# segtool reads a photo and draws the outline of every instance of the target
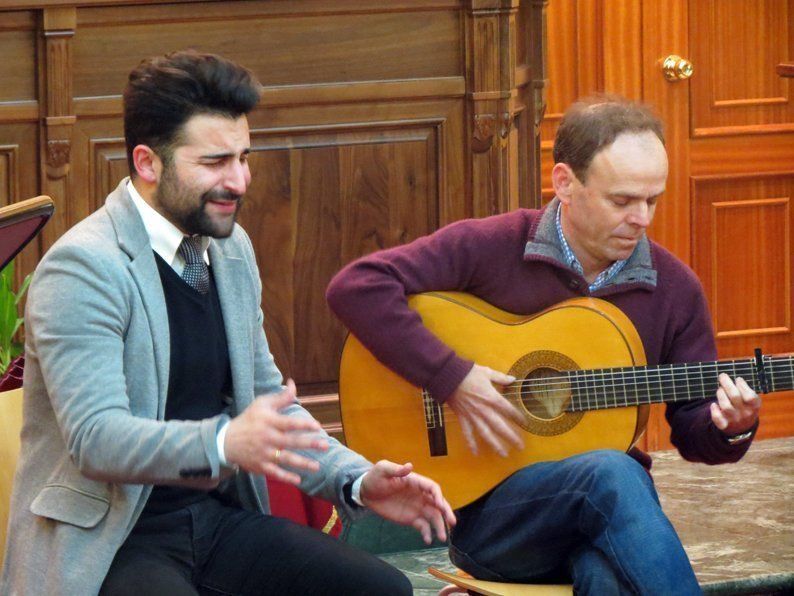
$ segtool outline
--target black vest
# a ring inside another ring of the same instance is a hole
[[[231,379],[227,340],[221,309],[214,278],[210,268],[210,285],[207,294],[202,295],[187,284],[160,256],[154,253],[163,287],[168,315],[170,338],[170,362],[168,391],[165,412],[165,420],[201,420],[218,415],[224,408],[222,395],[231,395]],[[158,514],[176,510],[210,497],[210,492],[174,486],[158,486],[154,487],[142,515]]]

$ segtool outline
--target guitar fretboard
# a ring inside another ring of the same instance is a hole
[[[503,394],[510,399],[523,399],[521,395],[531,395],[540,401],[556,401],[560,406],[567,401],[564,410],[569,412],[594,410],[659,403],[692,401],[714,397],[719,385],[718,376],[724,372],[734,379],[741,376],[755,391],[760,392],[760,382],[756,365],[753,359],[631,367],[562,371],[552,376],[524,379]],[[763,356],[768,392],[794,390],[794,355],[786,356]],[[431,443],[439,453],[446,453],[446,442],[443,434],[444,422],[444,407],[433,400],[427,390],[422,390],[426,425]]]
[[[733,360],[640,367],[611,368],[567,371],[564,376],[571,389],[571,399],[567,410],[572,411],[590,410],[668,402],[689,401],[713,397],[719,385],[718,375],[726,372],[731,378],[742,377],[757,393],[761,387],[754,359]],[[794,389],[794,356],[764,356],[763,361],[770,392]],[[551,387],[554,380],[546,378],[545,383]]]

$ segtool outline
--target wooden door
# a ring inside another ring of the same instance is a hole
[[[664,119],[671,167],[667,190],[650,234],[691,266],[702,281],[710,304],[720,358],[747,357],[758,346],[766,353],[794,351],[792,272],[794,265],[794,205],[794,101],[791,81],[777,75],[776,65],[794,59],[794,0],[617,0],[613,2],[560,0],[549,3],[549,117],[543,128],[544,199],[551,195],[548,173],[551,165],[550,150],[558,114],[577,96],[594,91],[616,92],[652,103]],[[794,435],[793,397],[790,393],[765,396],[759,437]],[[660,407],[653,412],[644,444],[649,450],[669,447],[669,432]],[[695,69],[691,78],[668,82],[662,71],[662,60],[673,53],[689,60]]]

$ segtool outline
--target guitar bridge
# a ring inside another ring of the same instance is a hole
[[[434,400],[427,391],[423,389],[422,394],[423,398],[428,439],[428,444],[431,457],[446,456],[448,453],[444,420],[443,406]]]

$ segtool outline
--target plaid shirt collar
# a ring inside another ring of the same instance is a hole
[[[564,236],[561,224],[561,204],[559,204],[556,213],[556,227],[560,243],[566,263],[569,267],[584,277],[583,269],[579,261],[571,249]],[[594,292],[603,286],[616,275],[621,271],[628,260],[620,260],[615,262],[599,274],[589,286],[590,293]]]

